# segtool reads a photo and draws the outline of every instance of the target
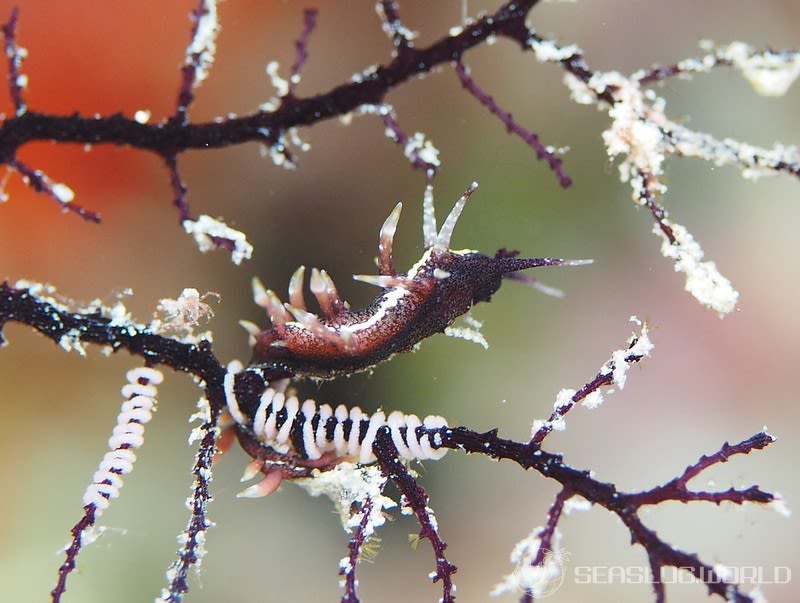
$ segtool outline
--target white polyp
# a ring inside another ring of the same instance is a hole
[[[260,437],[264,436],[264,428],[266,421],[267,408],[271,402],[276,392],[269,387],[260,397],[260,403],[254,416],[253,423],[253,430],[256,436]]]
[[[157,390],[154,385],[143,385],[139,383],[129,383],[122,387],[122,395],[129,398],[139,395],[146,397],[152,397],[156,395]]]
[[[121,476],[122,472],[118,473],[105,472],[99,470],[94,473],[93,478],[93,482],[101,483],[105,480],[112,486],[118,489],[122,487],[123,483]]]
[[[227,371],[224,377],[223,384],[223,389],[228,410],[235,422],[241,425],[248,425],[248,420],[240,410],[237,397],[235,391],[235,376],[243,370],[243,366],[237,359],[229,363],[227,367]]]
[[[286,444],[289,442],[291,429],[294,423],[295,418],[299,409],[299,402],[297,396],[291,396],[285,399],[284,407],[286,411],[286,420],[278,431],[275,439],[278,444]]]
[[[375,462],[374,445],[378,432],[386,425],[400,458],[407,460],[440,459],[448,450],[442,446],[442,434],[437,432],[448,424],[441,416],[426,416],[423,422],[415,415],[405,415],[397,410],[387,417],[381,410],[371,416],[363,413],[359,407],[349,408],[339,404],[334,411],[328,404],[317,405],[314,400],[308,399],[301,404],[296,397],[285,398],[270,387],[262,394],[254,418],[253,433],[264,443],[281,452],[287,452],[294,447],[291,435],[298,419],[298,412],[303,414],[302,445],[305,457],[311,460],[320,459],[324,453],[334,452],[336,457],[354,459],[360,464],[369,464]],[[278,412],[285,411],[285,418],[279,430],[276,425]],[[344,425],[349,420],[351,425],[349,435],[345,437]],[[335,421],[330,436],[327,427],[331,418]],[[422,433],[417,433],[418,427]]]
[[[422,426],[422,423],[418,417],[414,414],[406,416],[406,424],[407,428],[406,437],[406,441],[409,449],[415,458],[421,459],[425,458],[425,453],[420,444],[416,431],[417,427]]]
[[[369,417],[364,416],[360,408],[357,406],[350,409],[349,416],[352,425],[347,444],[347,456],[356,457],[359,451],[359,439],[361,427],[361,420]]]
[[[344,428],[343,423],[348,418],[349,414],[347,407],[341,404],[335,408],[334,416],[337,422],[334,429],[333,442],[335,454],[339,457],[343,457],[347,454],[348,444],[344,437]]]
[[[435,460],[441,459],[447,453],[448,449],[440,447],[435,449],[430,442],[431,434],[425,433],[420,440],[420,444],[425,454],[424,458]],[[442,417],[434,415],[428,415],[423,421],[423,425],[425,429],[430,431],[439,429],[447,426],[446,422]]]
[[[404,441],[400,429],[406,426],[406,418],[402,412],[398,411],[393,411],[387,418],[386,423],[389,428],[393,443],[401,458],[409,460],[415,458]]]
[[[322,456],[322,451],[317,447],[315,434],[313,431],[312,420],[316,411],[316,403],[312,400],[307,400],[302,403],[301,412],[305,419],[303,426],[303,444],[306,454],[309,459],[316,460]]]
[[[370,417],[370,421],[366,432],[362,441],[359,457],[359,463],[364,464],[373,463],[376,459],[373,450],[374,441],[378,431],[386,424],[386,417],[384,411],[378,411]]]
[[[325,451],[333,449],[333,445],[327,441],[326,434],[326,424],[328,420],[333,414],[333,409],[327,404],[323,404],[319,407],[318,414],[320,418],[317,431],[315,435],[316,437],[316,445],[320,450]]]
[[[284,394],[278,392],[272,399],[272,410],[264,425],[264,429],[263,431],[265,440],[270,441],[275,441],[277,436],[278,431],[276,426],[277,414],[283,407],[284,398]]]
[[[111,450],[105,453],[92,477],[92,482],[85,491],[83,497],[83,504],[94,508],[95,518],[99,517],[110,505],[110,500],[118,497],[123,481],[121,476],[132,471],[136,456],[132,449],[140,447],[144,441],[144,424],[150,421],[156,405],[154,397],[157,393],[153,384],[161,383],[163,375],[153,368],[141,367],[127,372],[128,383],[122,389],[122,393],[127,399],[123,402],[110,438],[108,444]]]

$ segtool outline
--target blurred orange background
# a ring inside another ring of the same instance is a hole
[[[440,148],[443,167],[435,185],[440,217],[473,179],[481,182],[455,233],[454,245],[489,252],[504,246],[537,256],[593,257],[594,266],[538,272],[537,277],[566,291],[565,299],[549,298],[512,282],[473,314],[484,323],[490,350],[441,336],[367,375],[303,390],[319,400],[443,415],[452,423],[523,440],[534,418],[546,418],[561,387],[581,387],[633,330],[627,319],[634,313],[651,323],[654,357],[633,370],[626,386],[597,410],[575,409],[567,418],[568,430],[549,437],[547,448],[627,491],[665,482],[726,440],[739,441],[766,426],[780,439],[772,447],[704,473],[692,486],[716,489],[755,484],[784,494],[791,508],[800,498],[797,468],[800,438],[796,377],[800,356],[798,224],[800,183],[785,176],[745,182],[735,170],[687,160],[669,162],[664,203],[676,221],[687,226],[742,294],[738,311],[723,320],[696,304],[659,250],[648,213],[635,209],[601,143],[605,114],[571,103],[558,71],[501,40],[465,55],[477,82],[548,144],[570,148],[564,165],[576,184],[565,192],[527,147],[463,91],[450,68],[405,84],[388,95],[406,132],[422,131]],[[422,175],[411,168],[376,117],[361,117],[347,127],[334,120],[298,132],[312,146],[292,172],[275,166],[255,145],[181,155],[179,163],[193,211],[222,217],[257,247],[253,260],[235,268],[224,251],[201,255],[177,222],[166,169],[157,157],[126,148],[38,143],[23,147],[18,158],[75,190],[75,202],[104,215],[99,226],[62,213],[49,198],[33,193],[13,174],[5,187],[11,200],[0,206],[0,279],[47,281],[73,300],[113,299],[127,287],[135,292],[124,301],[138,321],[148,321],[158,300],[190,287],[222,295],[210,327],[220,359],[248,358],[246,335],[236,324],[240,318],[266,323],[249,292],[253,274],[281,293],[297,265],[325,267],[355,307],[376,293],[349,276],[372,271],[379,226],[398,199],[405,202],[396,240],[398,266],[409,266],[420,254]],[[3,487],[0,513],[0,601],[47,601],[71,526],[80,516],[83,491],[105,450],[126,370],[141,363],[123,353],[109,359],[93,348],[84,359],[17,325],[3,329],[10,344],[0,352],[4,416],[0,429]],[[28,49],[26,99],[31,110],[61,114],[151,111],[155,122],[172,113],[194,4],[27,0],[20,3],[18,42]],[[235,500],[245,455],[235,450],[216,467],[207,556],[187,601],[339,600],[337,568],[348,542],[328,500],[312,499],[291,483],[263,501]],[[140,602],[158,595],[184,525],[193,449],[185,444],[199,391],[186,376],[168,373],[135,470],[102,522],[112,529],[83,552],[64,601]],[[538,32],[584,47],[590,67],[625,71],[698,55],[700,38],[782,48],[800,44],[800,6],[790,1],[622,2],[544,3],[531,13]],[[542,523],[557,488],[534,474],[521,474],[516,466],[450,453],[442,462],[426,464],[421,482],[430,493],[451,561],[458,565],[458,601],[482,601],[511,566],[507,558],[515,543]],[[306,3],[229,0],[221,4],[217,60],[189,115],[196,122],[252,112],[275,93],[263,68],[276,59],[287,78]],[[673,504],[643,511],[644,520],[668,541],[714,564],[792,568],[794,582],[762,587],[773,603],[798,600],[800,535],[797,522],[763,508]],[[721,70],[689,81],[671,80],[662,89],[669,115],[690,127],[763,145],[800,142],[800,86],[778,99],[762,99],[733,71]],[[370,2],[322,3],[298,95],[322,93],[372,64],[389,61],[391,47]],[[619,523],[600,508],[562,520],[568,576],[552,601],[652,601],[647,585],[580,585],[570,577],[577,566],[646,566],[646,558]],[[407,537],[417,526],[405,516],[384,527],[377,560],[359,567],[363,601],[436,601],[441,591],[425,578],[434,565],[425,542],[412,551]],[[415,1],[400,3],[402,17],[425,46],[463,19],[495,4]],[[702,586],[679,585],[668,588],[669,601],[706,600]],[[0,19],[5,20],[13,4],[0,0]],[[1,110],[13,111],[6,94]]]

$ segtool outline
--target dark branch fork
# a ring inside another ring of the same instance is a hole
[[[661,486],[639,492],[621,492],[611,483],[600,481],[588,471],[572,468],[563,461],[562,455],[544,451],[537,441],[519,442],[498,437],[497,430],[479,433],[464,427],[440,427],[428,430],[433,445],[510,461],[560,483],[563,489],[558,499],[563,502],[552,507],[544,536],[550,537],[561,515],[564,500],[576,494],[617,515],[630,531],[634,542],[643,545],[656,577],[661,567],[672,566],[686,570],[697,576],[714,577],[706,583],[710,592],[742,603],[752,601],[739,587],[726,581],[695,555],[674,548],[643,524],[637,513],[641,507],[670,500],[769,504],[780,500],[756,486],[719,492],[692,491],[686,483],[707,469],[737,454],[746,454],[765,447],[775,439],[763,431],[734,445],[726,443],[717,451],[688,466],[680,476]],[[197,534],[207,529],[206,506],[209,500],[208,472],[215,445],[217,421],[226,404],[224,386],[226,370],[214,355],[209,343],[187,344],[151,332],[139,324],[114,325],[112,319],[97,311],[88,312],[73,311],[55,300],[40,297],[28,290],[3,283],[0,287],[0,327],[10,321],[26,324],[57,343],[65,337],[109,347],[115,351],[125,350],[144,359],[148,366],[163,364],[176,370],[193,374],[203,381],[211,412],[204,426],[194,473],[197,479],[192,499],[192,511],[188,529],[189,544],[179,552],[170,586],[163,600],[180,601],[187,589],[187,569],[197,562]],[[455,568],[445,557],[445,544],[438,535],[425,492],[400,460],[387,426],[376,434],[374,449],[380,467],[388,479],[397,485],[421,525],[420,536],[431,541],[436,560],[436,579],[442,582],[444,601],[452,601],[454,597],[452,578]],[[577,402],[609,383],[607,366],[572,397]],[[79,547],[67,550],[67,568],[53,599],[58,601],[66,588],[65,577],[73,566]],[[657,579],[653,584],[658,602],[665,600],[663,586]],[[639,362],[641,355],[627,354],[625,363]],[[297,478],[311,475],[298,466]],[[354,588],[347,588],[348,600],[354,601]],[[350,547],[360,547],[357,540]],[[348,583],[356,578],[347,575]]]
[[[524,48],[531,34],[523,24],[527,13],[537,4],[537,0],[507,3],[493,15],[484,16],[469,25],[458,35],[446,37],[426,48],[418,49],[399,33],[395,35],[395,56],[389,63],[356,81],[340,85],[327,92],[304,98],[295,96],[295,85],[307,56],[307,43],[315,23],[315,12],[307,10],[287,93],[281,97],[277,109],[206,123],[191,123],[188,118],[188,110],[193,100],[202,61],[202,52],[188,52],[182,74],[175,114],[162,122],[153,124],[142,123],[119,113],[107,116],[53,115],[30,110],[22,99],[20,66],[22,54],[16,45],[17,10],[13,11],[10,19],[3,29],[9,63],[10,92],[16,108],[16,115],[5,120],[0,127],[0,162],[20,171],[37,191],[43,190],[62,203],[63,207],[95,221],[100,217],[54,195],[51,189],[42,185],[44,176],[16,160],[17,149],[30,142],[40,140],[69,143],[125,145],[155,153],[163,157],[169,169],[181,220],[191,219],[185,199],[185,186],[176,186],[177,155],[189,149],[213,149],[255,141],[270,146],[281,146],[282,136],[290,129],[345,115],[363,106],[380,104],[388,92],[411,78],[428,73],[439,64],[459,62],[466,51],[482,43],[490,36],[504,36],[518,41]],[[504,115],[503,122],[536,148],[537,156],[546,158],[565,186],[569,180],[561,171],[560,162],[541,146],[532,134],[520,127],[513,127],[510,115]],[[402,28],[394,3],[384,2],[384,15],[393,31],[398,32]],[[206,0],[200,0],[192,15],[195,22],[191,40],[196,40],[200,23],[209,10]],[[401,143],[407,139],[394,118],[383,116],[387,126],[393,128],[396,140]],[[431,166],[417,157],[414,161],[415,166],[430,171]],[[574,59],[567,64],[578,74],[581,61]],[[231,242],[219,237],[215,242],[230,249]]]

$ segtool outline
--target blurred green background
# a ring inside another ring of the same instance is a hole
[[[658,249],[649,214],[635,209],[601,143],[605,114],[570,102],[559,71],[502,40],[465,55],[477,82],[548,144],[570,148],[564,165],[576,184],[565,192],[529,149],[464,92],[449,67],[389,94],[405,132],[423,131],[440,150],[443,167],[435,185],[440,219],[472,179],[481,185],[458,225],[453,244],[490,253],[504,245],[534,256],[593,257],[592,267],[542,270],[535,276],[567,293],[559,300],[510,282],[476,312],[491,349],[440,336],[369,374],[302,390],[320,400],[444,415],[451,423],[525,439],[533,419],[546,417],[560,388],[582,386],[630,333],[632,313],[651,323],[655,356],[632,371],[626,388],[596,410],[577,409],[567,418],[568,430],[551,436],[546,447],[628,491],[667,482],[702,454],[768,427],[780,440],[768,449],[702,474],[695,488],[757,485],[785,494],[790,506],[800,499],[797,464],[800,441],[797,383],[800,335],[797,236],[800,183],[786,176],[745,182],[735,170],[687,160],[669,162],[664,203],[676,221],[687,226],[742,294],[738,311],[723,320],[698,306]],[[292,172],[276,167],[254,144],[179,157],[193,211],[223,217],[257,246],[253,260],[235,268],[224,251],[202,256],[178,226],[166,170],[156,157],[124,148],[31,144],[19,157],[76,190],[76,202],[104,213],[100,227],[60,213],[51,201],[26,189],[15,175],[7,184],[10,201],[0,207],[0,278],[47,281],[75,300],[112,299],[127,287],[135,292],[125,303],[138,320],[148,321],[159,298],[176,297],[185,286],[221,294],[211,327],[220,359],[249,357],[239,318],[267,322],[249,294],[253,274],[281,293],[297,265],[325,267],[355,307],[376,293],[349,275],[372,272],[379,226],[398,199],[405,203],[395,243],[398,267],[408,266],[420,256],[422,183],[376,117],[362,117],[347,127],[335,120],[298,132],[312,146]],[[0,354],[4,417],[0,424],[3,491],[0,513],[0,601],[47,601],[70,529],[80,515],[81,495],[103,453],[118,410],[125,371],[141,362],[123,354],[107,359],[95,348],[83,359],[14,324],[4,327],[9,344]],[[151,110],[155,121],[172,112],[193,2],[142,3],[24,0],[20,5],[19,42],[28,49],[29,107],[62,114]],[[336,601],[340,596],[336,567],[347,551],[345,536],[328,500],[312,499],[291,483],[265,500],[235,500],[245,455],[234,450],[219,463],[214,474],[208,553],[188,601]],[[185,442],[198,391],[186,376],[168,373],[137,467],[103,521],[111,530],[82,554],[64,601],[141,602],[158,594],[184,525],[193,451]],[[543,3],[531,13],[538,32],[581,45],[592,68],[631,70],[697,55],[700,38],[785,48],[800,42],[800,5],[791,1],[626,2]],[[421,482],[430,493],[456,574],[459,602],[482,601],[510,567],[508,556],[515,543],[543,521],[556,487],[513,466],[451,453],[442,462],[426,464]],[[274,93],[263,67],[274,59],[288,77],[306,3],[229,0],[221,4],[217,61],[190,112],[194,122],[253,111]],[[673,504],[643,511],[644,520],[670,543],[728,566],[791,567],[795,581],[762,587],[771,602],[794,602],[800,592],[800,528],[767,508]],[[662,89],[671,117],[694,128],[763,145],[800,141],[800,88],[779,99],[762,99],[733,71],[721,70],[689,81],[670,80]],[[370,2],[322,3],[298,95],[322,93],[373,63],[389,61],[390,45]],[[653,598],[647,585],[579,585],[571,578],[577,566],[646,566],[646,558],[617,520],[599,508],[563,519],[563,547],[569,554],[565,581],[552,601],[647,601]],[[407,541],[416,524],[403,516],[384,527],[378,559],[359,568],[363,601],[436,601],[442,592],[425,578],[434,565],[425,542],[413,551]],[[425,46],[469,15],[495,3],[401,2],[401,14]],[[669,601],[706,600],[701,585],[670,586]],[[0,17],[8,16],[13,3],[1,0]]]

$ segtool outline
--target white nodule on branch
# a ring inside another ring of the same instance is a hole
[[[350,534],[363,520],[362,510],[354,512],[354,508],[362,509],[366,501],[372,501],[369,518],[364,529],[364,536],[367,538],[373,534],[375,529],[383,525],[387,519],[383,511],[397,506],[396,502],[382,494],[386,479],[377,465],[364,466],[344,461],[331,470],[317,473],[311,478],[294,480],[297,484],[303,488],[312,496],[328,496],[333,502],[341,520],[344,530]]]
[[[612,374],[612,384],[621,390],[625,387],[628,371],[634,359],[639,359],[649,356],[654,347],[649,337],[649,330],[648,325],[635,316],[631,316],[630,321],[640,326],[640,332],[631,334],[628,347],[614,351],[609,359],[600,370],[601,375]]]
[[[214,61],[216,50],[216,38],[220,28],[217,12],[216,0],[205,0],[204,5],[204,11],[197,19],[195,32],[189,45],[186,50],[185,65],[191,65],[195,66],[195,72],[192,87],[197,87],[205,80]]]
[[[290,89],[290,85],[289,81],[282,77],[279,73],[280,65],[278,61],[270,61],[265,68],[266,73],[269,77],[272,84],[275,89],[278,98],[282,98],[286,96]]]
[[[561,536],[559,531],[555,530],[551,543],[553,549],[544,552],[541,563],[534,563],[540,554],[542,527],[537,527],[524,539],[517,543],[510,556],[510,560],[515,566],[514,570],[503,578],[493,589],[490,594],[494,597],[509,594],[517,596],[521,593],[530,592],[535,600],[539,599],[551,593],[558,588],[563,580],[564,555],[559,549]]]
[[[593,503],[587,499],[580,495],[573,495],[564,502],[563,511],[563,515],[569,515],[573,512],[582,512],[589,511],[592,507]]]
[[[152,112],[147,109],[141,109],[134,112],[134,121],[142,125],[147,124],[152,116]]]
[[[675,239],[672,244],[657,224],[653,226],[653,232],[662,238],[661,254],[674,261],[675,272],[682,272],[686,274],[685,290],[697,299],[700,303],[724,316],[734,310],[738,299],[738,293],[727,278],[720,274],[713,261],[701,261],[704,255],[703,250],[683,225],[667,222]]]
[[[70,203],[75,197],[75,193],[70,187],[63,183],[53,183],[51,187],[51,191],[55,199],[61,203],[64,204]]]
[[[193,235],[200,251],[204,253],[218,248],[212,237],[233,241],[234,248],[231,252],[231,261],[238,266],[243,260],[250,259],[254,248],[247,240],[245,234],[228,226],[223,222],[206,215],[200,215],[197,220],[184,220],[183,225],[186,232]]]
[[[579,46],[572,44],[565,46],[559,46],[554,42],[550,40],[538,40],[532,37],[528,42],[528,44],[535,54],[538,61],[543,62],[560,62],[578,54],[582,52]]]

